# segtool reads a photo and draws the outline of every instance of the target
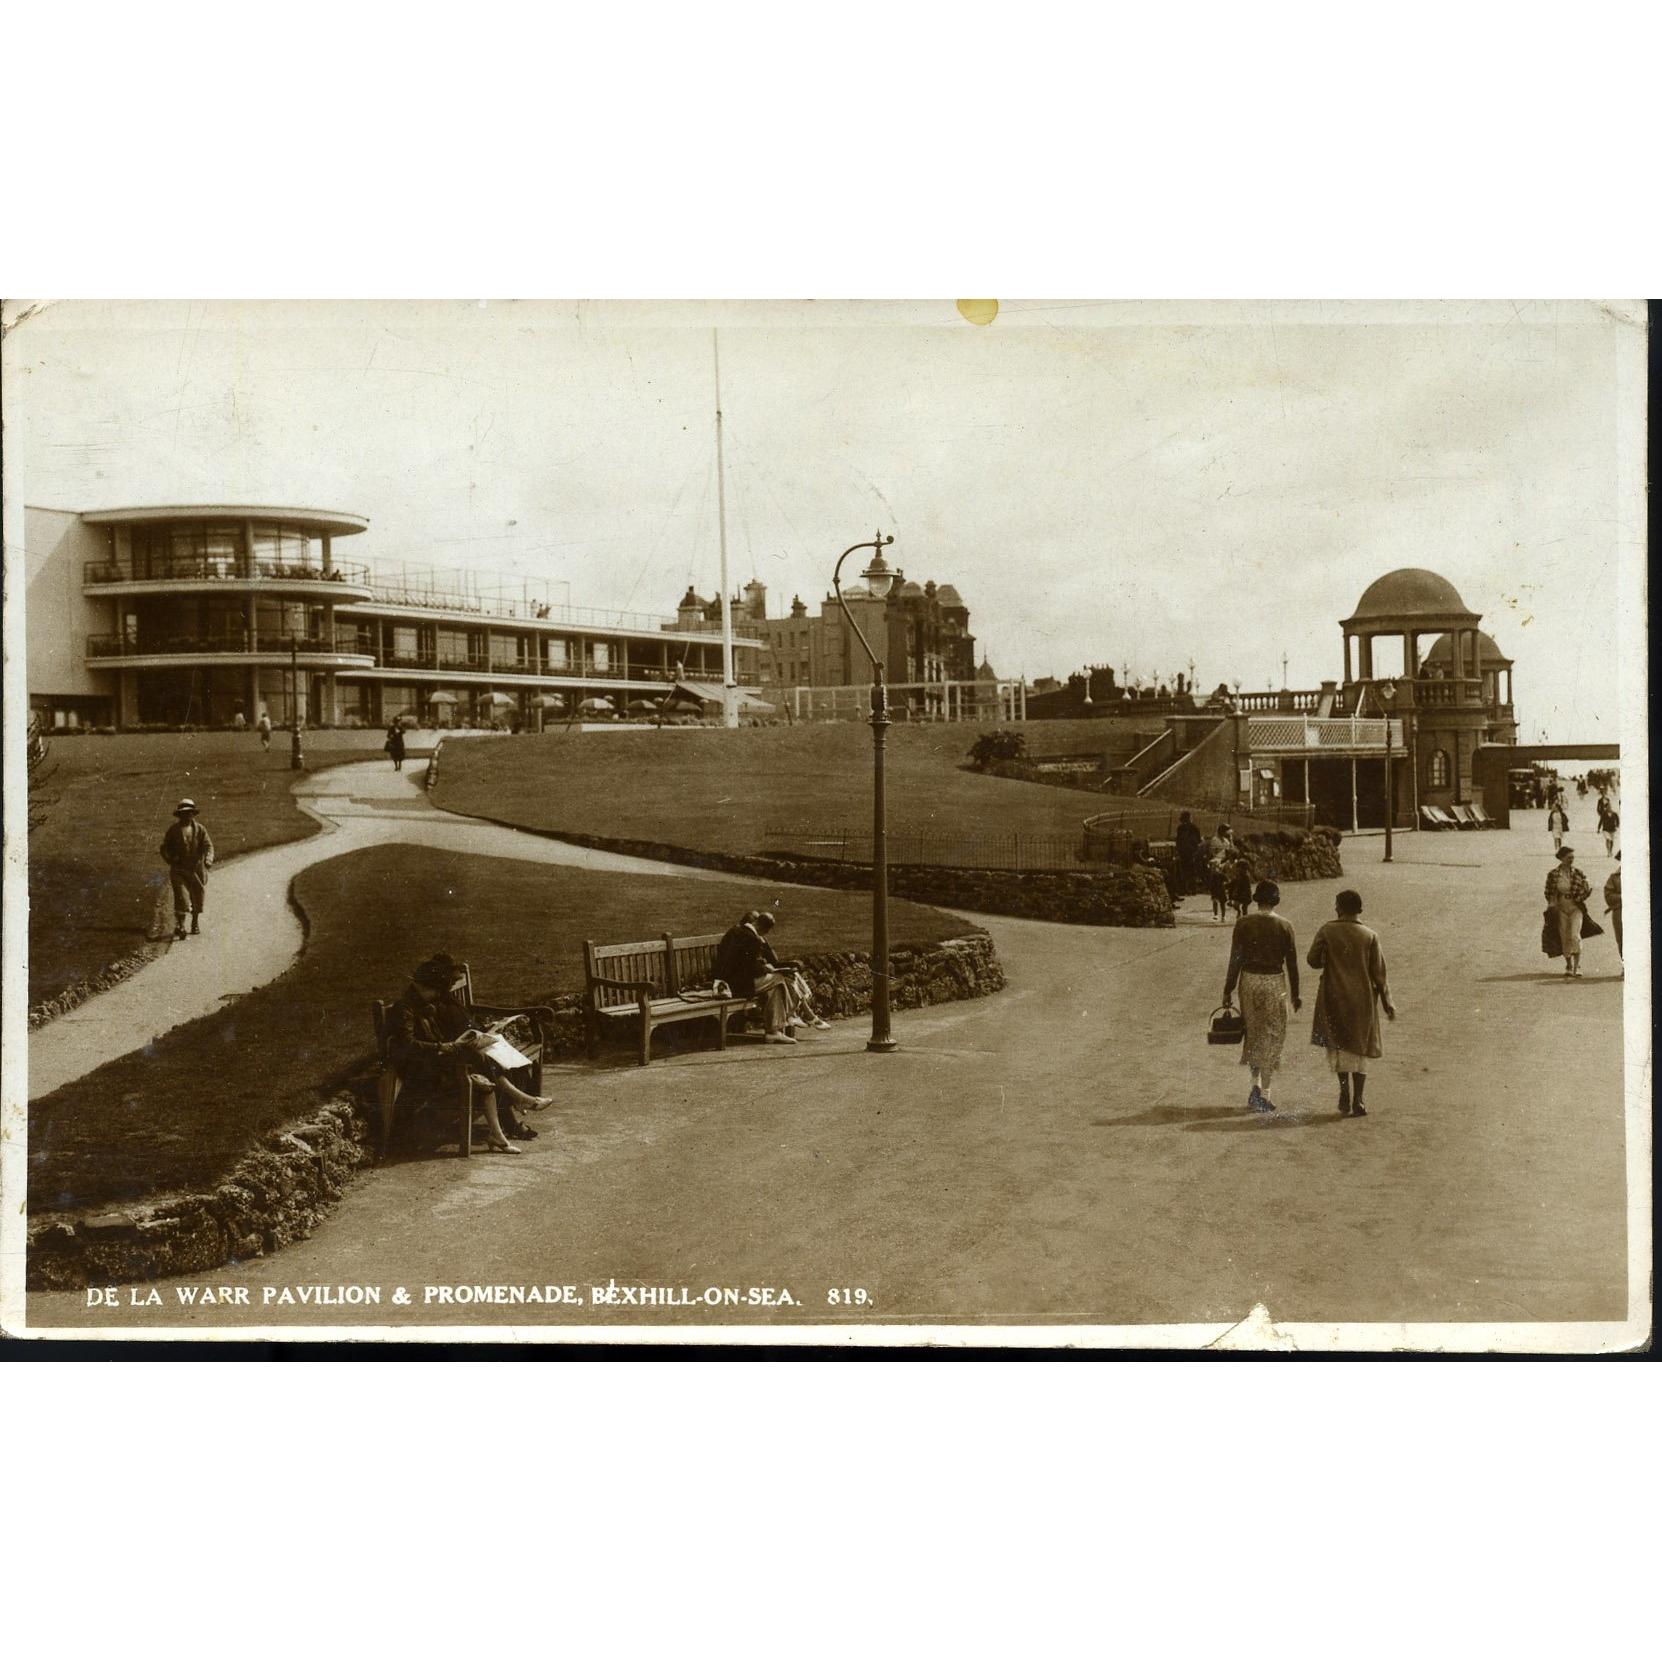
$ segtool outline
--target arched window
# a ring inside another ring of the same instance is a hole
[[[1440,748],[1433,750],[1429,761],[1428,784],[1431,788],[1447,788],[1450,782],[1450,759],[1447,751]]]

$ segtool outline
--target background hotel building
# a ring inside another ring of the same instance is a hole
[[[239,710],[253,723],[263,707],[278,726],[291,720],[291,666],[298,663],[299,701],[308,724],[379,726],[408,714],[430,725],[490,725],[569,710],[585,698],[605,698],[618,710],[638,699],[656,699],[677,679],[721,685],[720,641],[649,615],[554,605],[530,585],[455,571],[409,572],[336,557],[339,542],[368,528],[366,519],[351,513],[293,508],[180,505],[79,513],[29,507],[24,524],[29,703],[48,726],[228,725]],[[735,675],[742,686],[756,683],[762,642],[746,637],[735,640]]]

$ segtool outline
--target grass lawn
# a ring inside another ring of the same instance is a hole
[[[478,814],[535,829],[657,841],[682,847],[749,854],[762,849],[767,828],[864,829],[871,816],[872,740],[866,725],[837,723],[724,731],[699,728],[529,735],[492,740],[452,740],[443,749],[434,801],[452,811]],[[890,728],[886,779],[890,833],[958,827],[987,832],[1077,835],[1085,816],[1124,805],[1147,809],[1149,803],[967,773],[960,767],[981,727],[957,724],[922,724]],[[1089,722],[1026,724],[1030,749],[1045,754],[1101,745]]]
[[[309,926],[306,947],[294,967],[269,985],[29,1105],[29,1207],[36,1212],[137,1199],[155,1192],[212,1186],[264,1131],[302,1115],[360,1071],[372,1053],[369,1003],[401,992],[411,967],[439,948],[472,963],[476,995],[489,1004],[535,1003],[582,988],[581,942],[650,938],[659,932],[706,933],[725,928],[748,905],[771,905],[775,895],[734,883],[582,872],[536,863],[474,858],[403,844],[345,854],[306,869],[293,886]],[[864,895],[805,890],[785,896],[776,937],[784,956],[870,947],[870,901]],[[895,945],[920,945],[973,932],[970,925],[933,908],[891,900],[891,933]]]
[[[177,801],[188,794],[197,801],[220,858],[305,837],[319,829],[292,801],[287,734],[274,735],[271,752],[263,753],[254,733],[90,735],[53,740],[47,816],[29,842],[29,1003],[47,999],[143,945],[150,934],[157,895],[167,886],[167,871],[156,852]]]

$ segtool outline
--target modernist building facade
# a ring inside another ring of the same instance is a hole
[[[379,726],[405,715],[438,726],[528,724],[599,699],[621,714],[636,700],[656,700],[677,680],[721,684],[721,651],[707,632],[684,632],[651,615],[542,604],[456,573],[411,577],[339,556],[339,544],[368,528],[364,517],[340,511],[275,507],[172,505],[82,513],[26,508],[25,549],[29,703],[48,726],[224,725],[268,713],[277,725],[288,725],[297,709],[307,724]],[[740,684],[756,683],[762,642],[747,634],[735,643]]]

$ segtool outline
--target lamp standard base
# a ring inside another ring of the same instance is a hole
[[[898,1042],[892,1038],[879,1039],[873,1038],[868,1041],[866,1048],[867,1052],[886,1053],[892,1053],[898,1049]]]

